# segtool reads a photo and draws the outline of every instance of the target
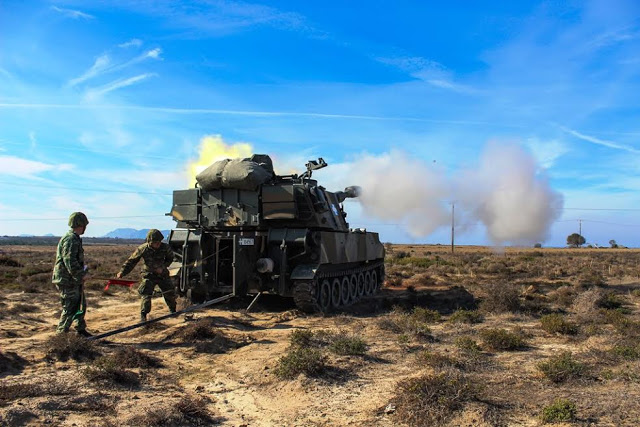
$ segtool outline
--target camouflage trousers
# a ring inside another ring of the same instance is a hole
[[[138,288],[138,292],[141,297],[141,314],[145,314],[145,315],[151,311],[151,300],[156,284],[162,292],[166,304],[171,312],[176,312],[176,299],[174,287],[169,278],[148,277],[144,277]]]
[[[60,296],[62,307],[62,313],[56,330],[58,333],[67,332],[71,326],[75,321],[77,331],[82,331],[86,330],[85,314],[86,310],[86,300],[84,292],[81,286],[64,286],[57,286],[60,291]]]

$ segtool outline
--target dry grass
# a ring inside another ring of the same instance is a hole
[[[481,302],[480,307],[483,311],[491,313],[517,312],[521,310],[522,306],[520,295],[520,290],[516,288],[513,284],[507,283],[492,283],[485,286],[484,289],[487,294]]]
[[[370,315],[295,318],[286,312],[279,315],[295,329],[313,325],[317,330],[297,329],[288,337],[290,346],[271,371],[279,371],[283,378],[314,377],[300,383],[275,385],[284,388],[304,386],[299,395],[318,407],[328,408],[326,422],[339,425],[338,416],[366,417],[356,406],[330,405],[362,386],[360,381],[344,382],[345,371],[357,378],[361,370],[376,376],[397,375],[396,414],[381,414],[385,423],[404,421],[414,425],[473,425],[490,422],[489,411],[499,417],[503,425],[575,421],[606,425],[633,425],[640,416],[640,405],[627,392],[640,385],[640,330],[638,250],[541,249],[512,249],[497,254],[486,248],[458,248],[452,256],[446,247],[387,245],[395,249],[386,266],[388,276],[379,307],[389,308],[395,303],[408,309]],[[0,396],[15,396],[0,411],[1,421],[12,420],[10,425],[50,419],[54,425],[70,412],[95,421],[102,411],[110,415],[99,422],[132,425],[207,425],[220,420],[200,418],[197,412],[213,405],[203,402],[177,409],[182,381],[193,379],[193,369],[173,369],[176,354],[195,361],[210,357],[197,352],[229,352],[245,343],[238,333],[230,330],[227,323],[209,318],[149,333],[136,339],[157,336],[163,343],[148,347],[117,347],[81,348],[87,342],[46,344],[50,359],[77,359],[83,363],[45,363],[20,349],[21,358],[4,348],[0,355]],[[0,291],[9,297],[0,300],[0,315],[7,326],[3,332],[10,349],[22,348],[21,339],[37,334],[46,327],[35,320],[33,313],[53,313],[59,306],[57,291],[49,282],[55,247],[10,247],[2,256],[16,262],[0,262]],[[83,387],[111,394],[84,400],[73,390],[46,398],[45,387],[35,376],[42,369],[60,369],[89,373]],[[112,276],[134,247],[85,247],[93,276]],[[123,407],[118,400],[135,394],[145,401],[152,393],[161,395],[165,406],[139,410],[132,418],[110,411],[110,400]],[[275,386],[262,369],[276,364],[272,353],[261,361],[236,359],[238,364],[257,363],[244,386],[258,394]],[[281,340],[281,332],[255,327],[250,333],[258,340]],[[463,304],[458,289],[481,302],[481,310],[456,310],[476,306]],[[574,395],[578,389],[581,399],[574,411],[567,402],[554,402],[556,398]],[[489,390],[483,398],[473,386],[468,394],[463,382],[486,385]],[[127,289],[113,288],[109,303],[126,299]],[[95,301],[102,284],[96,281],[87,287],[90,300]],[[154,361],[144,358],[153,355],[163,359],[166,370],[154,372]],[[8,413],[23,401],[25,412]],[[101,353],[108,354],[90,363],[83,362]],[[300,424],[315,422],[301,414]],[[526,348],[526,352],[496,352]],[[399,388],[413,379],[413,387]],[[222,408],[234,405],[221,402],[215,403]],[[234,423],[242,422],[230,411]],[[228,363],[237,358],[221,356]],[[574,354],[561,353],[570,347]],[[254,323],[260,325],[258,314]]]
[[[142,413],[132,416],[126,420],[126,425],[149,426],[205,426],[218,424],[219,420],[214,416],[208,408],[209,400],[204,397],[191,395],[187,395],[172,403],[169,407],[152,407],[143,411]]]
[[[576,324],[566,320],[564,316],[560,314],[550,314],[543,316],[540,320],[541,324],[541,328],[547,332],[555,334],[575,335],[578,331],[578,328]]]
[[[286,354],[279,359],[275,371],[275,375],[283,379],[292,379],[301,374],[312,377],[320,375],[326,368],[326,357],[319,349],[311,347],[291,347]]]
[[[587,366],[583,363],[576,360],[573,356],[571,352],[563,352],[562,354],[550,358],[546,361],[538,363],[537,367],[544,376],[552,382],[557,383],[561,383],[566,381],[579,379],[586,375],[588,370]]]
[[[46,353],[48,358],[65,361],[70,358],[76,360],[93,359],[99,355],[98,347],[93,341],[89,341],[85,338],[71,332],[69,333],[63,333],[54,335],[45,342]]]
[[[526,340],[519,334],[508,331],[504,329],[499,329],[486,329],[481,331],[480,335],[483,341],[483,346],[489,350],[500,351],[511,351],[520,350],[526,347]]]
[[[125,369],[121,361],[109,356],[104,356],[99,358],[89,367],[84,370],[83,374],[89,382],[108,383],[106,384],[116,385],[131,389],[140,387],[140,376],[135,372]]]
[[[440,425],[449,419],[458,411],[464,407],[465,403],[476,399],[479,392],[477,387],[468,379],[460,373],[448,370],[434,374],[426,374],[399,382],[396,388],[394,402],[397,408],[397,415],[399,419],[408,424],[414,426]]]
[[[0,384],[0,403],[31,397],[52,396],[73,394],[77,391],[77,387],[54,382],[31,383],[23,382],[4,383],[4,382]]]

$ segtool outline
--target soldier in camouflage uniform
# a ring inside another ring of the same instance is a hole
[[[173,260],[173,252],[168,244],[161,242],[165,238],[160,231],[156,229],[150,229],[146,238],[146,243],[139,246],[123,265],[116,277],[120,278],[126,275],[133,270],[141,258],[144,260],[142,276],[142,281],[138,289],[141,299],[141,321],[147,321],[147,315],[151,309],[151,300],[155,286],[158,285],[162,292],[166,303],[172,313],[176,311],[176,301],[174,287],[169,277],[169,273],[167,268]]]
[[[86,309],[86,300],[83,287],[85,280],[86,273],[81,235],[84,233],[89,222],[85,214],[81,212],[75,212],[70,215],[68,223],[71,229],[68,233],[61,238],[57,246],[56,257],[52,277],[52,281],[60,292],[62,311],[59,323],[56,329],[57,333],[67,333],[72,323],[76,322],[76,331],[83,336],[92,336],[86,329],[85,315]]]

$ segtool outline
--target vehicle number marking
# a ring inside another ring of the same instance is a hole
[[[239,245],[244,246],[250,246],[254,245],[254,238],[239,238]]]

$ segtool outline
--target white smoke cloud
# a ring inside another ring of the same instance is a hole
[[[494,244],[528,244],[544,241],[552,224],[560,215],[563,203],[563,197],[551,188],[543,170],[539,168],[531,154],[518,145],[502,145],[493,143],[488,145],[477,167],[455,174],[456,178],[448,178],[444,170],[397,150],[377,156],[366,155],[355,164],[346,166],[348,172],[345,182],[356,183],[362,187],[362,194],[359,199],[365,215],[388,221],[396,221],[407,227],[407,231],[414,237],[426,237],[440,227],[451,227],[451,203],[456,203],[456,230],[461,233],[479,223],[485,226],[488,236]]]
[[[532,155],[519,146],[491,143],[483,154],[478,169],[465,171],[456,184],[457,194],[462,208],[471,221],[481,221],[486,228],[489,238],[496,244],[512,243],[517,244],[529,244],[546,239],[550,226],[560,216],[563,203],[563,197],[551,188],[543,170],[538,167]]]
[[[385,220],[398,220],[408,224],[409,232],[415,237],[426,236],[448,221],[449,215],[445,199],[451,192],[450,186],[444,177],[444,173],[434,167],[430,167],[418,160],[410,158],[407,154],[397,150],[378,156],[371,156],[365,155],[355,166],[348,169],[358,173],[349,179],[352,183],[358,183],[362,188],[362,193],[359,199],[363,206],[364,211],[369,215]]]

